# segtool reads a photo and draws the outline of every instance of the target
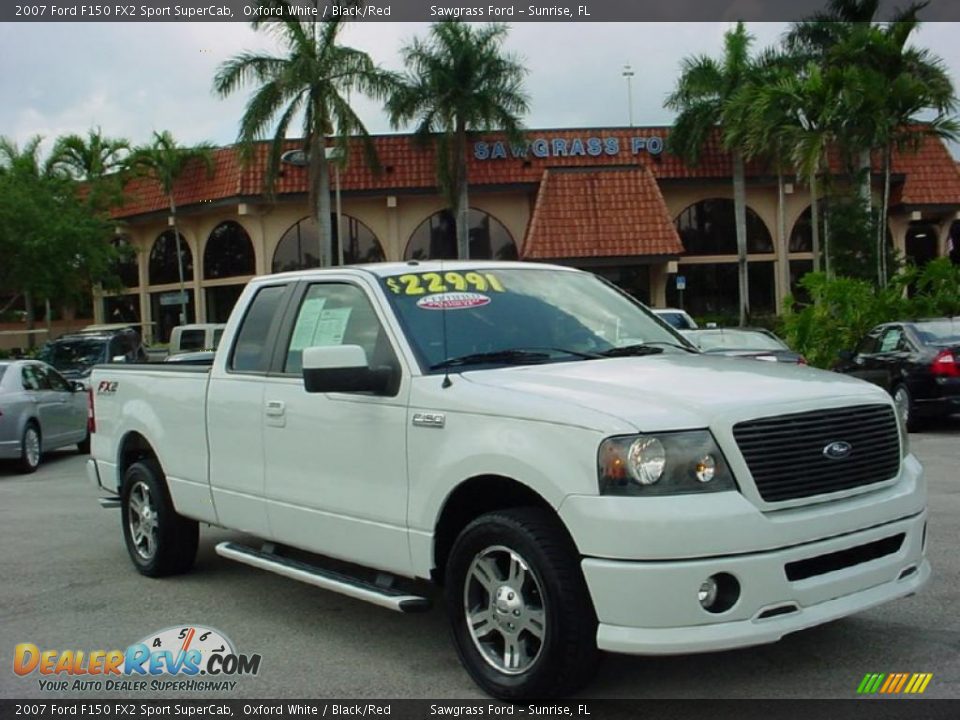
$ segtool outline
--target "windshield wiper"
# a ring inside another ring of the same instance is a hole
[[[601,353],[605,357],[643,356],[662,353],[664,350],[662,346],[677,348],[691,353],[698,354],[698,351],[678,343],[667,341],[649,341],[647,342],[612,348]]]
[[[470,354],[448,359],[430,366],[429,370],[436,370],[454,367],[485,364],[503,364],[518,365],[545,362],[550,356],[547,352],[538,352],[519,350],[502,350]]]

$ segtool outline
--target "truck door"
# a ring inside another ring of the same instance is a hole
[[[211,371],[207,400],[207,431],[210,454],[210,477],[211,493],[219,523],[263,537],[271,537],[264,501],[264,444],[262,414],[264,379],[268,371],[281,318],[292,284],[263,285],[256,292],[234,336],[233,343],[224,365],[216,363]]]
[[[264,379],[263,421],[265,429],[266,489],[269,522],[278,541],[313,551],[400,573],[410,572],[410,558],[407,533],[406,408],[410,373],[404,372],[392,338],[380,310],[364,288],[352,278],[304,284],[297,295],[281,338],[272,373]],[[392,366],[402,379],[393,397],[363,393],[306,393],[302,378],[301,358],[304,347],[344,344],[362,346],[372,366]]]

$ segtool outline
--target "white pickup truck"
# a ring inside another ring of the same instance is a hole
[[[224,541],[215,550],[225,557],[403,612],[425,609],[433,593],[426,583],[441,585],[459,658],[476,683],[495,697],[511,699],[571,693],[590,678],[600,650],[636,654],[692,653],[759,644],[911,594],[927,583],[925,482],[889,395],[871,384],[815,369],[703,356],[633,299],[591,274],[561,267],[493,262],[413,262],[307,271],[257,278],[249,283],[230,318],[212,367],[161,365],[98,366],[93,374],[92,482],[119,498],[125,542],[136,569],[149,577],[185,572],[195,560],[199,522],[242,531],[263,540],[262,548]]]

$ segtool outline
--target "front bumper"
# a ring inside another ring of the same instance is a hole
[[[636,562],[586,558],[581,563],[600,623],[597,635],[598,647],[608,651],[636,654],[674,654],[723,650],[777,641],[787,634],[840,618],[916,592],[928,581],[932,571],[925,557],[926,510],[904,519],[836,537],[775,550],[740,555],[680,561]],[[859,548],[903,533],[900,549],[888,555],[792,581],[787,578],[786,565]],[[715,614],[701,608],[697,593],[702,581],[719,572],[733,575],[740,585],[740,596],[730,610]]]

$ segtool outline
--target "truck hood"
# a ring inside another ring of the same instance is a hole
[[[889,396],[881,389],[858,379],[814,368],[736,358],[665,354],[653,356],[582,361],[467,372],[462,376],[470,382],[519,394],[573,404],[617,418],[645,431],[704,427],[723,420],[731,422],[783,413],[864,403],[890,403]]]

